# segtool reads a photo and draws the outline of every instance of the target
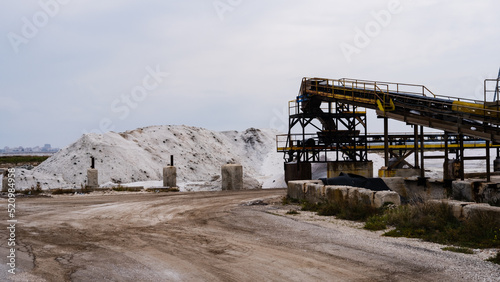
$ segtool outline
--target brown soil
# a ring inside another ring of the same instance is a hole
[[[318,281],[462,281],[496,279],[493,273],[500,273],[500,267],[466,255],[441,251],[439,246],[410,239],[384,238],[378,233],[363,230],[355,223],[315,217],[309,213],[301,212],[296,216],[284,214],[291,206],[284,207],[279,203],[286,191],[282,189],[232,192],[166,193],[118,193],[110,195],[59,196],[52,198],[17,198],[17,275],[9,275],[4,262],[0,268],[0,280],[25,281]],[[244,205],[257,199],[262,199],[271,205]],[[0,255],[4,259],[7,254],[6,242],[1,244]],[[3,227],[0,231],[1,239],[9,236]],[[1,198],[2,210],[6,210],[6,200]]]

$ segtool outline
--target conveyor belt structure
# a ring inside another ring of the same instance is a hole
[[[420,150],[422,178],[424,174],[423,160],[425,150],[444,150],[446,160],[450,151],[459,151],[456,157],[461,159],[463,173],[464,148],[486,148],[486,155],[483,159],[490,162],[489,148],[497,148],[497,157],[500,157],[500,105],[498,90],[498,79],[485,80],[484,97],[483,101],[435,94],[423,85],[352,79],[344,78],[340,79],[310,78],[304,77],[302,81],[299,93],[295,100],[289,102],[289,134],[277,136],[277,150],[284,153],[285,162],[330,162],[332,158],[328,154],[332,152],[336,154],[333,160],[363,162],[368,161],[367,151],[385,150],[386,167],[390,157],[395,156],[403,160],[413,153],[417,164],[417,152]],[[373,109],[384,121],[384,135],[368,135],[366,113],[358,108]],[[388,133],[388,119],[398,120],[413,126],[414,134],[407,136],[396,136]],[[423,127],[445,131],[440,135],[424,134]],[[497,84],[494,90],[488,90],[487,85],[492,82]],[[315,124],[317,119],[322,125]],[[486,96],[492,96],[489,102]],[[311,125],[315,132],[310,132]]]
[[[378,115],[413,124],[464,135],[500,143],[500,105],[499,101],[490,102],[436,95],[423,85],[408,84],[350,79],[343,78],[338,80],[319,78],[303,78],[297,102],[302,103],[302,110],[307,113],[316,111],[320,101],[329,102],[339,102],[376,110]]]

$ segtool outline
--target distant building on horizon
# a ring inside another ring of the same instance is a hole
[[[11,147],[6,146],[2,149],[0,149],[0,154],[27,154],[36,153],[53,154],[59,151],[61,149],[57,148],[53,148],[52,149],[51,144],[44,144],[43,148],[39,146],[33,147],[27,147],[25,148],[21,146],[11,148]]]

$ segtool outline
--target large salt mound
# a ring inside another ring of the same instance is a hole
[[[90,165],[90,157],[94,156],[99,175],[99,183],[126,183],[150,181],[158,181],[162,179],[162,168],[170,163],[170,155],[174,155],[178,176],[178,183],[214,183],[219,182],[221,166],[228,163],[238,163],[244,166],[245,182],[253,186],[258,185],[256,178],[264,188],[284,187],[282,155],[276,152],[275,143],[276,130],[267,129],[256,129],[252,128],[242,132],[233,131],[217,132],[201,128],[186,126],[151,126],[121,133],[89,134],[84,135],[77,141],[45,161],[32,171],[21,170],[17,182],[18,188],[27,188],[35,185],[38,180],[44,188],[79,187],[86,182],[86,172]]]

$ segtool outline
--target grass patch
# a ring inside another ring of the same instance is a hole
[[[281,201],[282,206],[283,205],[298,204],[301,202],[297,199],[292,198],[287,195],[288,196],[283,197]]]
[[[0,159],[0,164],[9,164],[28,163],[40,163],[44,161],[50,157],[48,156],[1,156]]]
[[[295,215],[300,214],[298,211],[294,210],[290,210],[286,212],[286,214],[291,215]]]
[[[366,220],[364,228],[368,230],[375,231],[388,229],[387,228],[386,220],[384,216],[375,215],[370,217]]]
[[[146,191],[151,192],[157,193],[164,192],[180,192],[180,191],[178,187],[172,187],[168,188],[150,188],[146,189]]]
[[[301,210],[304,211],[308,211],[317,212],[319,208],[322,204],[321,203],[317,204],[309,202],[310,201],[302,200],[300,206],[301,204]]]
[[[454,217],[450,206],[446,204],[437,204],[419,203],[417,204],[400,206],[394,209],[388,209],[382,214],[371,217],[366,221],[365,228],[371,230],[382,230],[389,226],[393,226],[394,229],[385,233],[384,236],[417,238],[436,243],[457,245],[461,247],[478,248],[496,248],[500,247],[500,225],[497,219],[490,215],[478,212],[471,215],[468,220],[460,221]]]
[[[470,254],[474,254],[474,251],[472,249],[464,247],[445,247],[441,250],[448,251],[459,253]]]
[[[500,265],[500,253],[497,253],[497,255],[491,258],[487,259],[487,261],[495,263]]]
[[[436,243],[457,246],[443,248],[443,250],[468,254],[472,254],[474,248],[500,248],[500,221],[491,214],[476,212],[472,214],[465,220],[459,220],[453,215],[452,207],[444,203],[439,204],[418,202],[412,204],[397,206],[390,204],[378,209],[357,200],[343,200],[345,201],[325,202],[315,204],[307,201],[301,201],[301,207],[303,211],[311,211],[324,216],[334,216],[338,218],[365,222],[364,228],[368,230],[384,230],[391,226],[391,230],[386,232],[383,236],[417,238]],[[500,253],[487,260],[500,265]],[[288,199],[284,198],[283,202],[289,203]]]
[[[138,192],[142,190],[144,188],[140,187],[129,187],[120,186],[116,187],[113,187],[112,189],[113,191],[124,192]]]
[[[471,214],[467,220],[458,220],[453,214],[452,207],[445,203],[425,203],[419,202],[407,205],[395,206],[390,204],[378,209],[360,200],[349,199],[341,201],[314,203],[306,201],[301,202],[302,211],[311,211],[323,216],[335,216],[340,219],[366,222],[364,228],[368,230],[384,230],[390,227],[392,228],[383,235],[394,237],[400,237],[417,238],[441,244],[457,246],[455,251],[470,252],[470,248],[500,248],[500,222],[495,216],[487,213],[477,212]]]
[[[307,201],[302,202],[302,210],[306,211],[310,211],[317,212],[318,215],[325,216],[336,216],[337,218],[356,221],[363,221],[368,219],[368,218],[381,213],[381,209],[374,208],[370,205],[361,202],[356,200],[350,201],[344,200],[346,201],[340,201],[314,204]]]

